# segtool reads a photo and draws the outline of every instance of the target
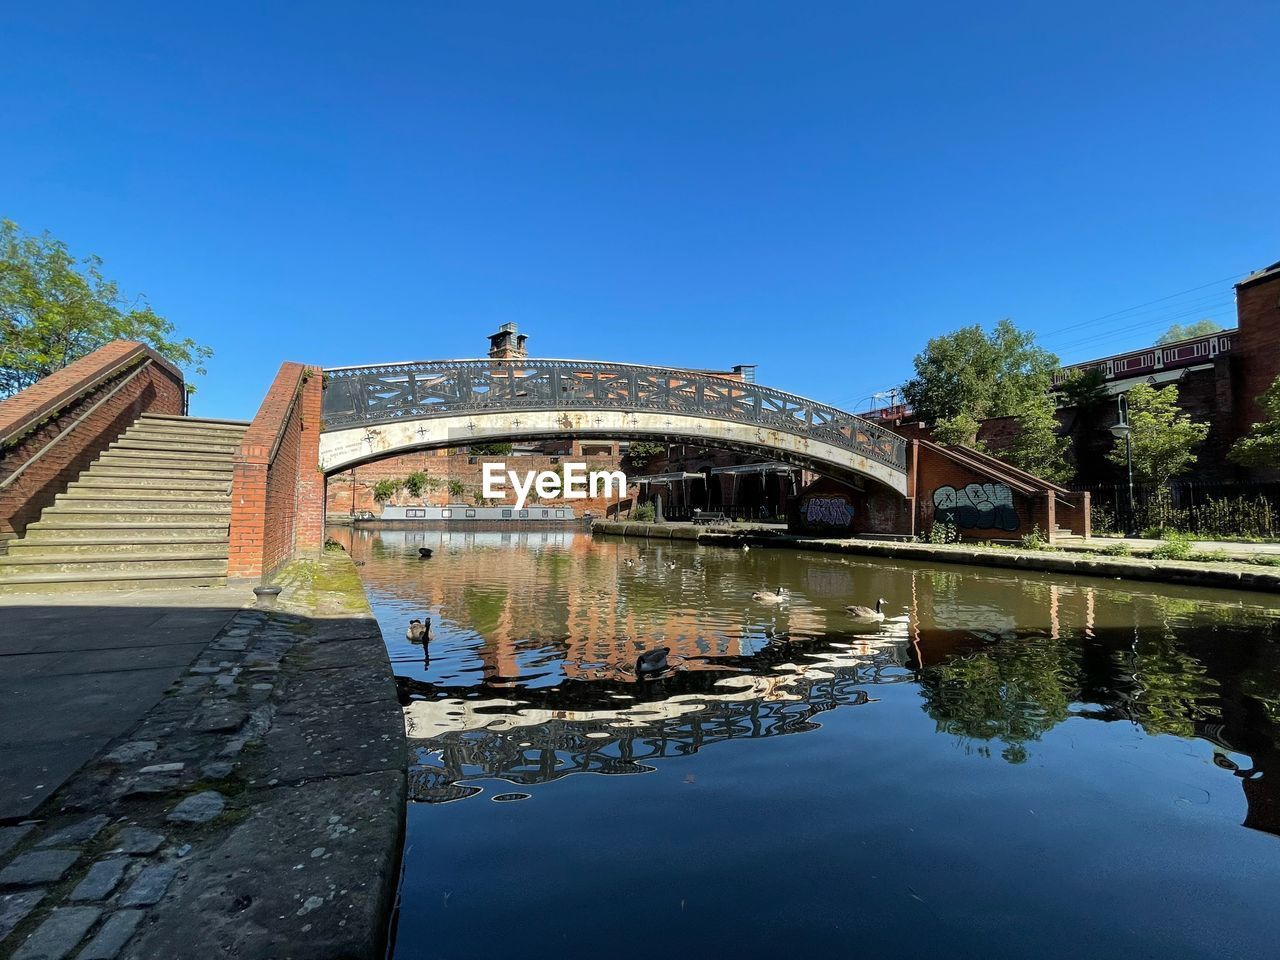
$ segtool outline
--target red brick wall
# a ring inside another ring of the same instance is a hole
[[[319,550],[323,537],[324,503],[324,478],[319,469],[321,375],[297,363],[284,362],[243,439],[234,463],[228,575],[233,578],[267,577],[290,557]]]
[[[1280,376],[1280,269],[1251,282],[1247,280],[1236,288],[1238,323],[1239,330],[1233,354],[1237,374],[1235,396],[1235,436],[1245,434],[1251,425],[1259,421],[1264,413],[1255,400]]]
[[[910,501],[891,489],[875,484],[860,489],[829,478],[821,477],[800,491],[790,512],[789,528],[800,532],[833,536],[867,534],[910,534]],[[838,522],[846,508],[849,516],[846,523]]]
[[[919,444],[915,488],[917,492],[917,531],[927,536],[936,519],[940,505],[954,507],[952,514],[963,538],[983,540],[1017,540],[1038,526],[1047,537],[1053,531],[1055,516],[1053,498],[1048,491],[1029,495],[984,473],[953,460],[927,445]]]
[[[1077,535],[1087,538],[1091,536],[1091,494],[1087,492],[1073,492],[1055,499],[1055,506],[1057,517],[1057,524]]]
[[[622,468],[618,457],[591,456],[581,457],[568,455],[556,457],[538,455],[476,456],[477,463],[470,463],[471,456],[462,453],[440,456],[438,450],[403,454],[376,461],[331,475],[328,482],[328,515],[335,516],[351,516],[354,496],[354,510],[380,514],[382,507],[373,497],[374,484],[381,479],[401,479],[418,470],[440,481],[438,488],[413,497],[403,488],[388,503],[399,505],[419,504],[444,505],[452,501],[472,504],[476,493],[482,491],[484,465],[486,461],[506,464],[507,468],[522,473],[526,471],[558,470],[567,462],[586,462],[588,470],[617,470]],[[554,499],[540,502],[532,492],[528,502],[573,508],[579,517],[588,510],[598,517],[609,515],[618,498]],[[460,481],[466,488],[461,497],[450,495],[449,481]],[[512,506],[517,498],[508,483],[508,495],[502,503]],[[637,490],[633,486],[628,493],[633,496]]]
[[[17,478],[0,490],[0,542],[20,535],[86,468],[143,413],[182,414],[186,390],[181,372],[143,344],[116,340],[0,403],[0,484],[17,474]],[[42,448],[59,436],[58,442],[41,455]],[[71,427],[83,415],[84,421]]]

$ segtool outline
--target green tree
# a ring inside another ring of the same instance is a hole
[[[513,450],[513,445],[509,443],[496,442],[492,443],[472,444],[469,449],[471,455],[494,456],[503,456],[510,455]]]
[[[1209,425],[1194,420],[1178,408],[1178,388],[1172,384],[1159,389],[1141,382],[1128,391],[1128,405],[1134,476],[1140,482],[1163,485],[1172,477],[1184,472],[1197,462],[1193,448],[1205,439],[1209,431]],[[1126,453],[1124,443],[1116,442],[1107,457],[1123,470],[1126,465]]]
[[[12,221],[0,220],[0,398],[9,396],[115,339],[143,341],[175,364],[198,375],[206,373],[204,364],[213,352],[190,338],[175,338],[173,324],[155,312],[143,296],[130,299],[122,295],[116,283],[102,276],[102,258],[92,255],[76,260],[65,244],[46,233],[40,236],[25,235]]]
[[[1072,369],[1067,375],[1059,390],[1064,406],[1073,407],[1082,418],[1093,418],[1111,403],[1111,395],[1106,386],[1105,374],[1100,367],[1093,367],[1085,370]]]
[[[1280,467],[1280,377],[1260,396],[1257,401],[1267,414],[1266,419],[1253,425],[1246,435],[1235,442],[1228,455],[1230,461],[1244,466],[1267,467]]]
[[[952,416],[935,421],[932,431],[932,439],[937,443],[945,445],[959,445],[981,450],[982,446],[977,438],[980,426],[977,420],[964,411]]]
[[[929,341],[924,351],[914,358],[916,375],[903,386],[905,399],[925,422],[934,423],[964,414],[977,421],[990,417],[1018,415],[1029,403],[1048,394],[1059,360],[1054,354],[1036,345],[1033,332],[1019,330],[1009,319],[1003,319],[989,335],[977,324]]]
[[[1161,345],[1203,336],[1223,330],[1222,325],[1210,319],[1203,319],[1185,326],[1175,323],[1156,341],[1156,345]]]
[[[1068,457],[1071,442],[1069,437],[1059,435],[1060,427],[1050,397],[1046,395],[1027,402],[1017,419],[1019,430],[1018,435],[1007,457],[1013,465],[1036,476],[1054,483],[1063,483],[1070,479],[1074,471]]]
[[[628,459],[639,465],[646,464],[655,457],[665,452],[665,446],[660,443],[648,441],[633,441],[628,444],[627,453]]]

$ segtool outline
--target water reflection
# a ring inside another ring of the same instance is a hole
[[[1210,743],[1218,776],[1243,791],[1246,827],[1280,834],[1280,661],[1277,610],[1257,597],[1173,588],[1126,590],[1092,581],[1064,582],[1030,574],[1014,579],[979,570],[862,563],[832,556],[768,551],[739,552],[651,542],[599,542],[570,531],[335,531],[358,558],[395,661],[416,761],[411,773],[413,799],[433,803],[483,796],[486,779],[531,788],[580,773],[643,774],[667,758],[687,757],[719,744],[815,731],[836,708],[875,709],[887,686],[909,689],[934,730],[976,759],[1025,765],[1048,735],[1069,721],[1131,725],[1139,737],[1171,736]],[[671,646],[674,669],[659,679],[636,682],[635,654],[659,643]],[[842,613],[844,604],[871,602],[884,595],[895,620],[862,630]],[[433,617],[433,641],[425,651],[403,640],[404,624],[417,613]],[[783,607],[766,607],[750,601],[752,591],[782,585],[793,595]],[[432,561],[416,559],[422,544],[436,549]],[[903,728],[904,748],[921,735]]]

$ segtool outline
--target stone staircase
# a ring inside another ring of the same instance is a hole
[[[9,541],[7,555],[0,556],[0,588],[37,592],[175,586],[208,586],[226,583],[233,458],[248,423],[145,413],[27,528],[23,538]]]

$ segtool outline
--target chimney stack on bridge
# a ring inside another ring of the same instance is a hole
[[[517,323],[509,322],[501,325],[496,333],[489,336],[490,344],[489,357],[493,359],[522,359],[528,356],[526,345],[527,335],[517,334]]]

